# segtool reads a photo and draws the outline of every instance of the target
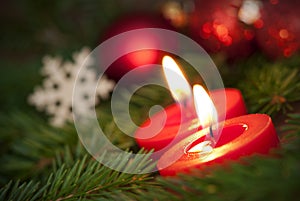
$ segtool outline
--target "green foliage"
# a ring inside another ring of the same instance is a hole
[[[295,113],[293,114],[288,114],[288,120],[287,118],[286,123],[283,127],[282,125],[281,132],[282,130],[285,134],[282,140],[284,146],[286,150],[297,150],[299,145],[295,144],[295,142],[299,142],[300,145],[300,113]]]
[[[76,152],[78,154],[85,152],[83,148],[80,148],[77,134],[73,125],[69,124],[62,128],[54,128],[49,125],[46,120],[39,117],[33,114],[28,114],[21,112],[14,112],[10,114],[0,116],[0,129],[1,133],[0,138],[1,146],[0,150],[1,152],[0,161],[1,165],[0,174],[0,183],[6,183],[8,179],[25,179],[29,177],[34,178],[39,177],[49,171],[54,157],[68,146],[72,148],[73,156]],[[107,110],[104,110],[106,103],[104,103],[98,107],[98,112],[101,117],[100,121],[104,131],[111,142],[121,148],[125,149],[133,146],[134,142],[133,139],[122,133],[118,128]]]
[[[124,198],[135,196],[140,189],[150,188],[150,186],[154,186],[153,182],[148,180],[153,179],[147,175],[138,175],[122,173],[112,170],[87,156],[74,160],[69,156],[64,162],[58,161],[55,166],[53,172],[49,175],[47,180],[37,183],[32,181],[28,183],[10,182],[0,190],[0,199],[4,200],[77,200],[81,199],[88,200],[93,200],[100,198],[104,200],[118,199],[127,200]],[[149,154],[143,158],[133,159],[129,161],[125,158],[118,160],[112,160],[112,164],[114,163],[119,165],[119,167],[129,170],[140,166],[145,167],[145,171],[153,169],[153,165],[149,165],[150,160],[148,160]],[[105,153],[104,153],[99,157],[104,157]],[[126,192],[126,195],[122,195],[122,192]],[[141,154],[146,152],[140,151]]]
[[[295,134],[300,133],[300,113],[297,113],[293,114],[288,114],[288,118],[289,117],[286,121],[287,124],[283,126],[282,130],[285,131],[287,131],[293,134]]]
[[[276,113],[282,112],[291,111],[292,109],[291,103],[300,100],[300,71],[296,68],[290,68],[280,63],[269,64],[267,63],[262,66],[260,66],[247,69],[246,74],[246,79],[239,84],[242,91],[249,106],[249,112],[252,113],[258,112],[273,115]]]
[[[30,115],[20,112],[14,112],[7,115],[0,115],[0,129],[2,134],[0,136],[1,142],[5,142],[1,147],[1,151],[2,153],[0,159],[2,165],[0,171],[2,180],[6,178],[25,178],[29,176],[38,176],[42,170],[51,164],[51,160],[55,156],[56,152],[63,150],[66,145],[74,146],[79,142],[74,128],[69,125],[62,129],[56,129],[47,124],[47,122],[39,117],[34,115]]]

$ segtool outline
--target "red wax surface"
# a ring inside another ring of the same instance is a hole
[[[188,172],[193,168],[201,169],[211,165],[223,163],[228,160],[236,160],[242,157],[251,155],[255,153],[264,154],[268,154],[271,148],[279,147],[279,139],[276,133],[270,117],[268,115],[260,114],[250,114],[223,121],[224,126],[220,138],[212,152],[205,157],[201,157],[198,152],[188,152],[188,150],[205,139],[208,129],[204,129],[189,136],[173,146],[166,152],[162,155],[158,162],[157,167],[161,175],[166,176],[172,176],[179,173]],[[173,160],[177,157],[177,160]],[[178,155],[180,156],[178,160]]]
[[[188,115],[182,120],[180,106],[177,104],[173,104],[164,109],[166,111],[161,111],[155,114],[151,117],[152,121],[149,119],[146,120],[135,133],[135,138],[139,146],[144,148],[148,150],[155,149],[156,151],[161,149],[167,146],[176,136],[176,142],[186,137],[190,134],[195,132],[201,128],[197,127],[192,127],[194,121],[195,123],[196,113],[194,112]],[[241,94],[239,90],[231,88],[221,89],[215,90],[210,93],[210,96],[214,102],[216,108],[218,112],[219,119],[229,119],[234,117],[243,115],[247,113],[246,107]],[[165,124],[163,120],[166,112],[166,119]],[[151,123],[149,122],[153,123],[147,129],[146,127]],[[162,128],[161,130],[158,128]]]

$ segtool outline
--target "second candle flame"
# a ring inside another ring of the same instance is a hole
[[[205,136],[207,137],[206,138],[204,142],[206,147],[215,146],[219,136],[218,137],[218,132],[214,132],[218,130],[218,118],[217,111],[210,97],[201,85],[197,84],[193,86],[193,91],[195,108],[198,119],[199,122],[203,129],[204,128],[209,128],[209,134]],[[202,148],[198,151],[200,152],[203,151]]]
[[[217,124],[218,121],[216,108],[215,107],[210,97],[201,85],[196,84],[193,87],[194,102],[197,116],[200,124],[203,128],[209,127],[213,125]]]

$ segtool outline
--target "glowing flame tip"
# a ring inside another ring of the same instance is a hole
[[[192,96],[192,91],[190,86],[188,82],[184,76],[182,72],[175,61],[169,56],[164,56],[162,62],[164,73],[165,76],[170,90],[173,97],[177,102],[181,102],[185,101]]]

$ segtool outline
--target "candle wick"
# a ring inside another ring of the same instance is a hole
[[[215,147],[216,142],[214,137],[213,128],[212,130],[212,125],[210,125],[209,128],[209,133],[210,139],[209,139],[213,147],[214,145]]]
[[[212,129],[212,125],[210,125],[209,128],[210,135],[213,139],[214,137],[213,130]]]

